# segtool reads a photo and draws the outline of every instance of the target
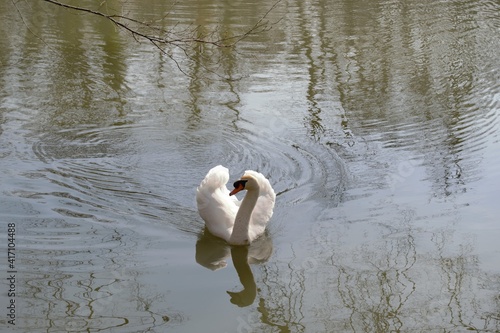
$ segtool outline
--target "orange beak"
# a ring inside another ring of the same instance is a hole
[[[235,188],[231,191],[229,195],[231,196],[245,189],[244,183],[240,182],[236,182],[235,185],[236,185]]]

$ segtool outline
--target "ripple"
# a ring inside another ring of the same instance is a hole
[[[252,169],[260,172],[269,178],[278,196],[277,202],[282,206],[287,206],[313,199],[329,200],[332,204],[331,198],[339,196],[347,180],[347,172],[343,161],[331,146],[319,144],[309,139],[298,141],[294,137],[288,123],[279,118],[271,119],[267,127],[258,126],[257,122],[239,118],[237,130],[222,134],[221,144],[224,152],[229,152],[225,158],[224,163],[228,166],[233,177],[239,177],[246,169]],[[213,161],[213,165],[220,161]],[[334,203],[338,202],[338,197]]]
[[[488,146],[488,142],[493,135],[494,137],[500,128],[498,110],[492,109],[481,114],[478,112],[470,114],[466,114],[461,117],[460,118],[454,128],[455,135],[461,139],[457,146],[457,151],[465,150],[472,154],[481,150]]]
[[[137,151],[133,138],[136,132],[147,133],[149,128],[142,126],[133,126],[127,124],[123,125],[101,128],[80,128],[55,132],[42,135],[33,146],[33,150],[38,159],[51,166],[36,172],[36,177],[49,180],[56,190],[52,191],[25,193],[21,195],[40,196],[47,196],[61,198],[64,204],[73,208],[55,206],[54,210],[65,216],[75,216],[103,221],[110,219],[95,216],[99,211],[105,216],[111,213],[112,218],[124,212],[137,212],[141,205],[145,206],[152,201],[157,201],[162,198],[152,193],[145,185],[138,182],[136,170],[142,165],[141,156]],[[130,204],[121,205],[123,201]],[[151,215],[150,211],[143,214]]]
[[[135,268],[139,263],[133,252],[137,248],[134,233],[126,228],[114,228],[110,226],[90,224],[76,217],[62,218],[34,218],[18,223],[18,270],[23,276],[23,291],[18,296],[32,305],[25,310],[26,319],[19,325],[25,328],[32,328],[47,325],[47,321],[52,322],[51,326],[66,331],[94,325],[98,327],[109,327],[126,325],[137,329],[153,318],[158,321],[158,325],[164,322],[179,320],[183,316],[177,313],[156,313],[148,310],[138,311],[134,306],[146,300],[139,286],[140,272]],[[127,311],[116,312],[114,305],[118,303],[123,304],[135,304]],[[38,303],[51,308],[50,313],[41,318]],[[135,313],[129,318],[124,313]]]
[[[105,127],[81,126],[74,128],[56,131],[49,131],[38,136],[33,146],[33,151],[40,160],[45,163],[55,160],[67,158],[75,159],[82,158],[97,158],[113,156],[117,153],[117,144],[125,142],[134,126],[129,124],[120,124]]]
[[[108,238],[110,229],[107,227],[84,223],[78,216],[68,216],[63,219],[54,217],[32,217],[17,224],[17,236],[19,247],[19,271],[30,272],[34,267],[39,272],[51,273],[55,270],[70,273],[107,270],[113,263],[103,259],[119,248],[126,248],[131,246],[130,231],[112,229],[115,233],[119,232],[120,237]],[[9,221],[16,221],[14,217],[9,217]],[[89,255],[90,249],[92,249],[92,255]]]

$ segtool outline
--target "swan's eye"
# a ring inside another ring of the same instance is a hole
[[[234,188],[237,188],[241,186],[241,187],[245,188],[245,183],[246,185],[247,180],[239,180],[235,182],[234,181],[234,185],[233,183]]]

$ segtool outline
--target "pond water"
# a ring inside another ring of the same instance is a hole
[[[0,3],[2,37],[0,44],[0,200],[2,289],[0,295],[2,332],[332,332],[500,332],[500,233],[498,193],[500,186],[500,57],[500,4],[496,1],[363,1],[359,0],[317,1],[245,2],[190,1],[173,3],[156,1],[67,1],[105,14],[120,14],[148,23],[148,27],[116,18],[143,32],[175,38],[229,39],[261,25],[230,49],[207,43],[155,45],[110,23],[106,18],[39,0],[27,2],[7,1]],[[231,247],[206,233],[195,204],[195,190],[208,170],[219,163],[229,168],[233,182],[248,168],[264,173],[277,192],[276,206],[265,236],[248,247]],[[15,256],[10,262],[6,252],[13,245]],[[15,301],[14,319],[8,305]]]

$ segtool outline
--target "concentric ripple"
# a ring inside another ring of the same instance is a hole
[[[344,163],[332,146],[319,144],[309,139],[299,141],[293,136],[294,132],[305,131],[297,124],[285,123],[279,118],[271,119],[265,127],[244,118],[236,120],[236,126],[234,130],[221,132],[217,145],[225,155],[212,156],[210,161],[206,162],[206,168],[218,164],[223,164],[230,169],[231,176],[235,179],[248,169],[259,171],[269,178],[277,194],[277,207],[285,207],[309,200],[328,201],[328,205],[335,205],[339,200],[338,196],[343,190],[347,181],[347,172]],[[296,126],[294,131],[290,126]],[[186,136],[185,141],[191,140]],[[205,157],[200,157],[201,161]]]

